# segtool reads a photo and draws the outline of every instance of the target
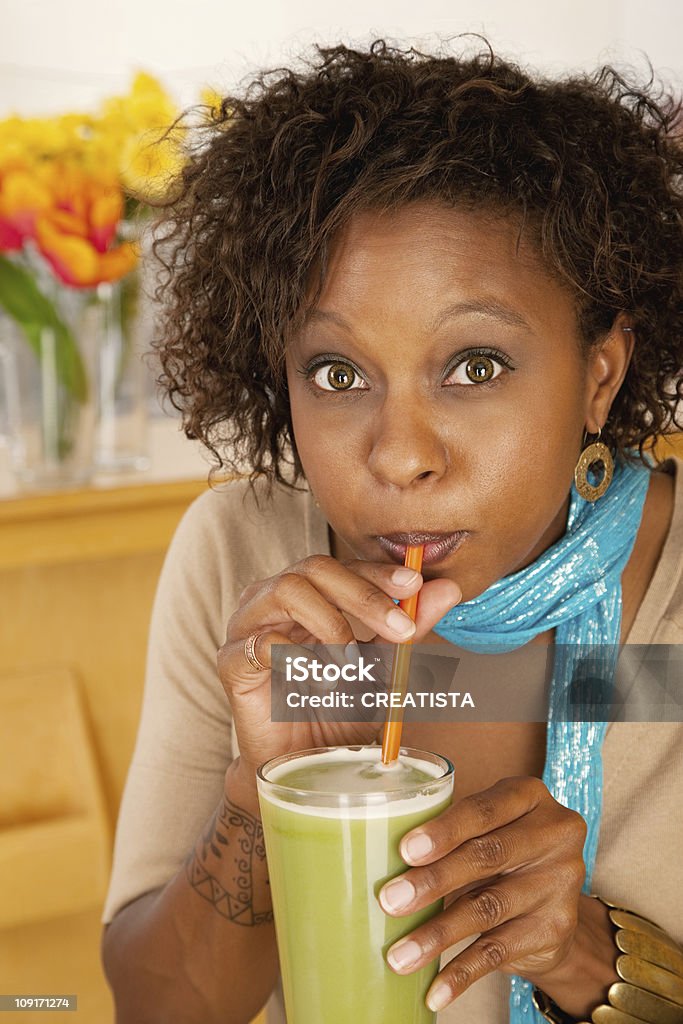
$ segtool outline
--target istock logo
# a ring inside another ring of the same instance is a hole
[[[317,681],[336,682],[341,678],[345,680],[358,682],[367,681],[374,682],[376,681],[372,673],[373,665],[367,665],[361,655],[358,664],[348,664],[341,666],[334,664],[323,664],[316,660],[310,661],[304,656],[294,658],[286,657],[286,668],[285,673],[287,682],[305,682],[311,680]]]

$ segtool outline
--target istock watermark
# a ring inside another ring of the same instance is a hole
[[[348,647],[315,644],[293,653],[291,645],[273,645],[272,721],[383,721],[389,708],[401,706],[405,721],[546,722],[551,684],[561,692],[559,719],[565,721],[598,721],[683,722],[683,645],[532,645],[508,652],[497,649],[469,652],[449,644],[413,644],[407,693],[399,695],[390,692],[391,667],[396,648],[391,644],[361,643],[356,657],[348,658]]]
[[[287,682],[305,683],[310,681],[317,682],[338,682],[342,679],[349,682],[377,682],[373,673],[375,665],[366,663],[361,655],[358,664],[348,663],[341,666],[335,663],[326,663],[316,660],[311,661],[305,656],[300,656],[293,658],[289,655],[285,659],[285,678]]]

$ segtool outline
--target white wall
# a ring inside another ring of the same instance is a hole
[[[193,102],[202,83],[227,88],[256,67],[277,64],[312,42],[361,41],[380,35],[429,44],[430,39],[472,30],[486,33],[498,50],[547,71],[592,67],[606,59],[644,66],[643,52],[648,55],[657,70],[678,88],[683,87],[683,4],[678,0],[487,0],[256,0],[0,0],[0,117],[14,111],[26,114],[90,108],[103,94],[126,89],[131,70],[139,66],[158,74],[182,105]]]

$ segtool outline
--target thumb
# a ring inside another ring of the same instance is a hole
[[[462,593],[458,585],[452,580],[442,578],[428,581],[424,584],[419,593],[416,624],[416,633],[413,638],[413,642],[422,639],[449,610],[460,602]]]

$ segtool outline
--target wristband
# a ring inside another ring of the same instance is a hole
[[[618,951],[616,970],[621,980],[612,984],[608,992],[608,1003],[600,1005],[593,1010],[590,1020],[579,1024],[679,1024],[683,1024],[683,948],[654,923],[646,918],[612,904],[601,897],[593,896],[608,908],[609,917],[615,928],[614,941]],[[577,1024],[576,1019],[561,1009],[552,999],[535,987],[532,993],[533,1006],[552,1024]]]

